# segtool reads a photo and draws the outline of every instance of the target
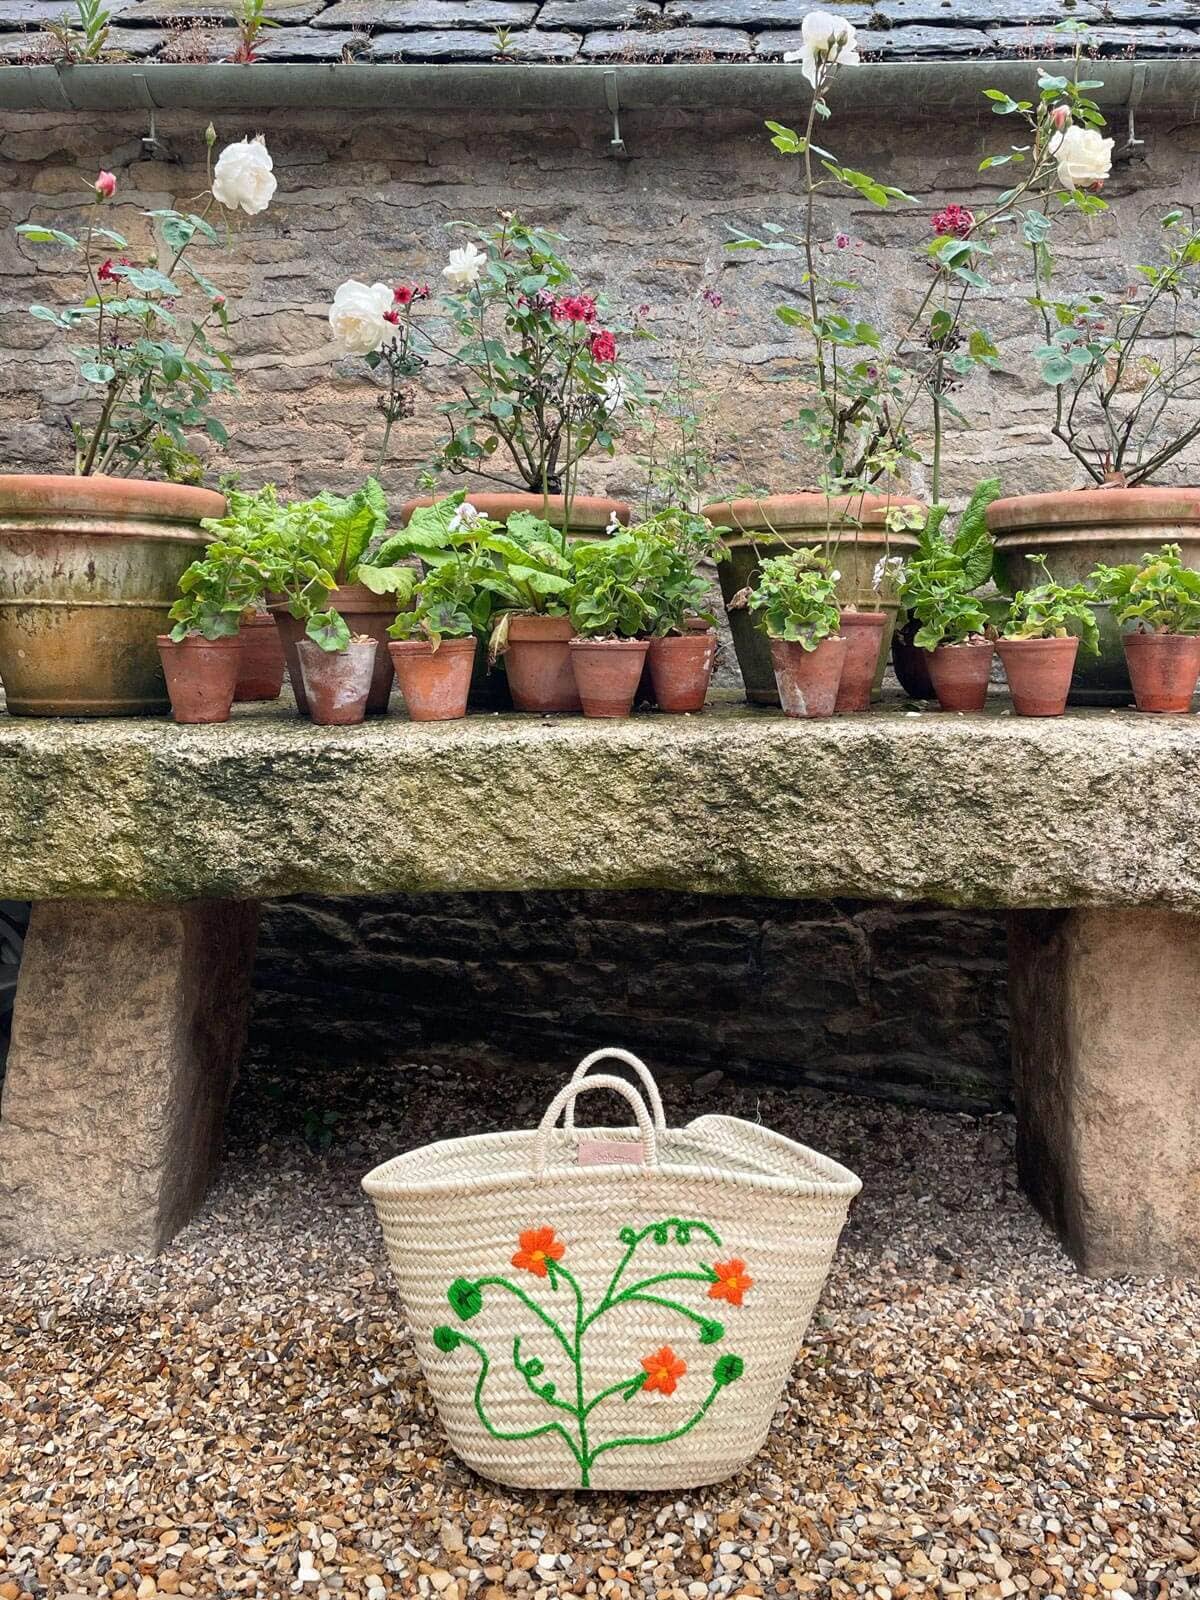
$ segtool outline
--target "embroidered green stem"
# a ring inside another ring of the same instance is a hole
[[[506,1442],[523,1441],[553,1433],[559,1434],[566,1443],[584,1475],[585,1487],[588,1467],[578,1450],[574,1440],[563,1425],[555,1421],[531,1429],[513,1431],[500,1429],[489,1419],[484,1410],[482,1400],[483,1391],[490,1368],[490,1360],[483,1346],[468,1335],[452,1330],[460,1341],[476,1351],[481,1363],[480,1373],[474,1390],[474,1408],[481,1423],[489,1434],[495,1438]]]
[[[571,1344],[562,1331],[555,1319],[533,1300],[524,1290],[499,1276],[476,1279],[474,1287],[479,1290],[492,1286],[504,1289],[515,1296],[545,1324],[560,1342],[569,1359],[574,1359],[574,1351]]]
[[[688,1433],[703,1419],[716,1397],[725,1384],[715,1380],[708,1395],[700,1407],[683,1425],[668,1433],[650,1436],[635,1436],[619,1437],[596,1446],[587,1458],[586,1469],[588,1473],[598,1456],[608,1451],[629,1446],[653,1446],[669,1442]]]

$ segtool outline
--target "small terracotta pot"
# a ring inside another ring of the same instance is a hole
[[[584,715],[593,718],[624,718],[631,714],[634,698],[649,649],[649,640],[577,638],[570,640],[571,661]]]
[[[374,638],[354,636],[343,651],[327,652],[310,639],[302,639],[297,647],[309,718],[318,726],[360,724],[365,717],[373,680],[377,643]]]
[[[570,641],[576,634],[569,617],[525,615],[511,617],[504,660],[514,708],[522,713],[579,712],[581,704],[571,663]]]
[[[239,636],[241,641],[241,662],[234,698],[235,702],[270,701],[277,699],[281,691],[285,667],[284,653],[275,619],[263,611],[242,622]]]
[[[987,639],[957,644],[942,644],[927,653],[930,676],[939,706],[946,711],[978,712],[984,710],[994,650],[993,642]]]
[[[807,651],[799,643],[771,639],[771,653],[781,706],[787,716],[797,718],[818,718],[832,716],[835,710],[840,683],[848,648],[848,639],[840,635],[820,641],[815,650]]]
[[[920,700],[933,700],[935,696],[928,664],[928,652],[912,643],[919,624],[911,620],[896,630],[893,636],[891,651],[893,669],[900,686],[910,698]]]
[[[387,631],[395,616],[397,608],[395,595],[377,595],[361,584],[345,584],[329,594],[327,604],[344,618],[352,636],[365,636],[375,639],[380,647],[376,653],[373,678],[367,705],[367,715],[386,714],[393,681],[392,660],[385,647],[389,641]],[[306,638],[306,621],[291,616],[286,602],[277,596],[268,596],[268,611],[274,618],[283,644],[290,680],[300,715],[308,712],[303,676],[297,651],[300,642]]]
[[[717,638],[715,630],[707,628],[702,631],[689,629],[686,634],[654,638],[649,643],[648,660],[654,702],[662,712],[676,714],[702,712],[716,660]]]
[[[883,635],[889,619],[884,611],[841,611],[841,634],[847,638],[847,649],[835,706],[836,713],[865,712],[870,710],[872,688],[883,643]]]
[[[238,635],[212,640],[190,635],[177,644],[167,635],[158,635],[156,640],[169,695],[173,718],[178,723],[216,723],[229,721],[241,659],[241,643]]]
[[[436,649],[428,640],[391,640],[388,647],[410,720],[417,721],[454,720],[465,716],[476,652],[476,639],[472,637],[443,639]]]
[[[1079,641],[1076,637],[1060,638],[1001,639],[996,646],[1008,680],[1014,710],[1018,715],[1040,717],[1062,716],[1065,712]]]
[[[1200,637],[1195,636],[1134,632],[1124,635],[1123,643],[1138,711],[1156,713],[1185,713],[1189,711],[1200,673]]]

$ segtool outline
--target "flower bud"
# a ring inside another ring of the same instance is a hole
[[[1061,131],[1070,125],[1072,119],[1069,107],[1065,105],[1058,105],[1050,112],[1050,119],[1054,127]]]
[[[215,145],[217,138],[217,132],[213,124],[210,121],[205,130],[205,141],[207,146],[210,150]]]
[[[115,193],[117,182],[114,174],[102,169],[98,174],[93,186],[98,198],[102,201],[112,198]]]

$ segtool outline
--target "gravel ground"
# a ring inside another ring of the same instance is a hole
[[[449,1456],[393,1298],[377,1227],[357,1181],[370,1164],[414,1142],[489,1125],[529,1124],[555,1085],[549,1080],[406,1065],[386,1072],[299,1081],[261,1066],[246,1074],[232,1109],[230,1159],[203,1213],[160,1259],[0,1265],[0,1598],[135,1595],[542,1597],[567,1594],[694,1600],[715,1596],[1091,1595],[1200,1597],[1200,1291],[1176,1282],[1089,1282],[1077,1276],[1014,1186],[1010,1119],[949,1116],[800,1091],[665,1081],[669,1115],[736,1109],[846,1160],[866,1182],[764,1455],[728,1485],[681,1495],[517,1495],[483,1483]]]

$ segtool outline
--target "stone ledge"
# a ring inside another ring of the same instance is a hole
[[[444,725],[412,725],[399,715],[351,730],[317,729],[280,708],[246,708],[223,728],[185,728],[163,722],[55,723],[0,718],[0,898],[267,898],[299,893],[640,887],[792,898],[846,897],[996,908],[1149,906],[1200,913],[1200,859],[1183,843],[1200,832],[1200,721],[1143,719],[1135,713],[1077,713],[1061,721],[1024,721],[995,712],[971,718],[894,709],[817,724],[789,723],[772,713],[727,706],[687,720],[644,714],[624,724],[486,716]]]

